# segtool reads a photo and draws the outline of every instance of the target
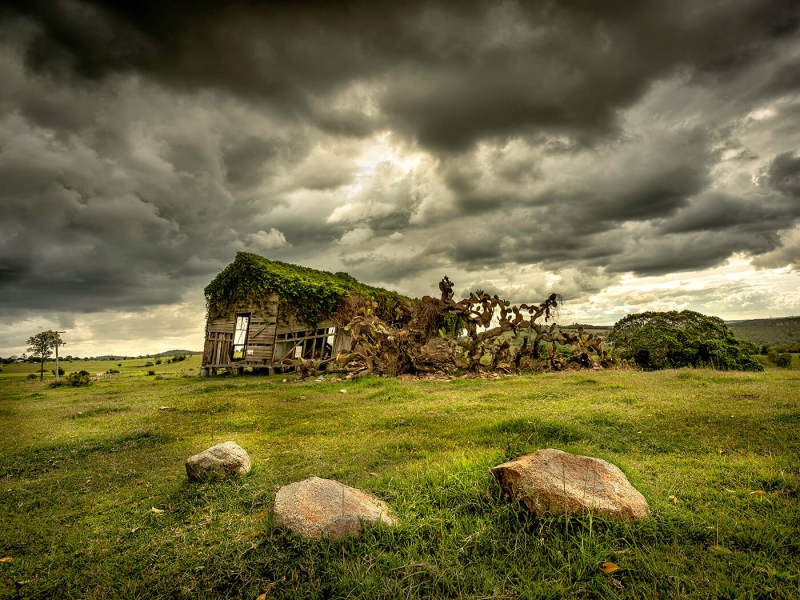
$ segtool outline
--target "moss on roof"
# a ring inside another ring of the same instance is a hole
[[[301,322],[313,328],[318,322],[333,317],[348,296],[356,293],[378,302],[378,315],[390,321],[398,302],[410,303],[408,298],[394,292],[361,283],[345,272],[332,273],[267,259],[252,253],[238,252],[234,261],[219,273],[205,288],[208,318],[212,320],[231,316],[237,309],[245,307],[265,308],[271,294],[278,294],[281,300],[280,313],[293,315]]]

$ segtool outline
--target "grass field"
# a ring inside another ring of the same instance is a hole
[[[704,370],[575,372],[487,380],[409,381],[366,379],[355,382],[299,382],[290,377],[181,377],[197,373],[199,356],[183,362],[155,367],[166,379],[146,376],[145,360],[65,365],[67,372],[83,368],[96,374],[117,367],[121,373],[85,388],[56,388],[22,381],[37,365],[8,365],[0,376],[0,558],[0,598],[258,598],[461,598],[799,598],[800,594],[800,371],[771,368],[762,373],[733,373]],[[509,458],[545,447],[604,458],[620,466],[649,501],[654,516],[638,523],[611,522],[597,516],[535,519],[520,505],[503,498],[488,469]],[[370,530],[357,540],[307,542],[272,524],[271,507],[277,487],[315,474],[370,491],[390,503],[402,524]],[[227,439],[247,448],[254,465],[249,477],[228,482],[196,484],[186,481],[183,463],[188,456]],[[598,568],[606,560],[622,568],[609,576]]]

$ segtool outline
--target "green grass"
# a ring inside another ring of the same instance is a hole
[[[125,362],[122,374],[81,389],[7,382],[25,375],[6,369],[0,376],[0,557],[12,556],[12,562],[0,563],[0,598],[255,598],[263,592],[274,598],[800,598],[800,522],[800,373],[772,367],[760,374],[685,370],[648,373],[629,371],[549,374],[496,380],[300,382],[291,377],[181,378],[200,357],[185,362],[161,366],[164,381],[145,376],[144,360]],[[638,523],[614,522],[601,518],[533,518],[522,505],[504,498],[488,470],[504,460],[545,447],[604,458],[619,466],[649,501],[654,516]],[[391,504],[402,524],[368,531],[358,540],[306,542],[271,523],[271,507],[277,487],[315,474],[371,491]],[[228,439],[247,449],[255,466],[247,478],[226,482],[194,484],[187,481],[182,462],[190,455]],[[613,561],[623,568],[610,576],[598,569],[602,561]]]
[[[151,358],[119,360],[87,360],[59,361],[59,365],[67,374],[84,370],[90,373],[94,377],[116,379],[134,377],[147,377],[148,371],[153,370],[156,375],[160,374],[164,376],[198,375],[202,357],[201,355],[190,355],[183,361],[167,364],[166,358],[162,359],[162,364],[146,367],[144,363],[156,361]],[[0,377],[0,392],[9,389],[8,386],[21,385],[33,385],[38,384],[38,380],[26,380],[27,376],[32,373],[38,376],[40,371],[40,363],[23,363],[19,364],[0,365],[1,370]],[[44,378],[46,382],[54,382],[55,360],[47,360],[45,364]],[[111,369],[121,372],[117,374],[106,374]]]

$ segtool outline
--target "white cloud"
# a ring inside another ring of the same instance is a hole
[[[247,246],[256,252],[288,247],[291,245],[286,239],[282,232],[274,228],[270,228],[268,232],[261,230],[256,233],[246,235]]]
[[[356,228],[345,233],[340,239],[338,243],[345,246],[353,246],[364,243],[373,237],[373,231],[368,228]]]

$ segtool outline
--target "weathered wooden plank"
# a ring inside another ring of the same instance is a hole
[[[220,319],[213,321],[208,324],[208,332],[228,332],[233,334],[235,327],[235,321],[226,319]]]
[[[207,339],[205,343],[204,351],[202,361],[202,366],[205,366],[211,363],[215,344],[215,341],[211,339]]]
[[[260,363],[265,360],[270,361],[272,357],[272,348],[268,349],[265,349],[261,352],[255,352],[251,355],[247,355],[247,361],[255,361]]]
[[[264,325],[257,328],[252,326],[248,335],[248,344],[255,343],[273,343],[275,338],[275,325]]]
[[[313,331],[306,325],[298,322],[291,316],[287,323],[282,321],[278,323],[276,334],[282,334],[303,331]],[[319,322],[316,329],[336,327],[336,323],[330,320],[326,320]]]

